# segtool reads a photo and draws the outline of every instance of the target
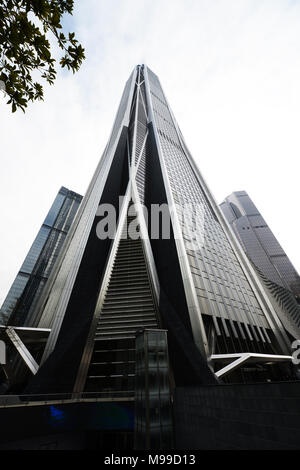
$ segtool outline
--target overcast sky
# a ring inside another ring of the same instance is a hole
[[[1,170],[0,174],[1,210],[0,276],[0,303],[1,305],[33,240],[61,185],[84,194],[109,136],[125,82],[136,63],[146,63],[158,76],[189,148],[218,203],[233,191],[247,190],[298,271],[300,271],[299,231],[300,83],[300,0],[75,0],[74,16],[65,20],[65,25],[74,31],[86,50],[87,58],[78,74],[60,72],[54,86],[45,88],[45,101],[30,105],[24,116],[21,110],[13,114],[0,96]]]

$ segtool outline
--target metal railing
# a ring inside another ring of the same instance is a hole
[[[31,406],[52,403],[54,402],[59,403],[71,403],[79,401],[83,401],[87,402],[92,401],[98,402],[117,401],[134,401],[135,390],[121,391],[113,391],[101,392],[86,392],[74,393],[70,392],[66,393],[36,394],[3,395],[0,395],[0,408],[12,406]]]

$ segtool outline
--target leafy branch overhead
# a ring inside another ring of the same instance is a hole
[[[38,75],[52,85],[56,77],[55,60],[51,54],[50,44],[46,33],[51,32],[54,36],[58,45],[63,51],[63,56],[60,60],[60,66],[76,72],[85,58],[84,50],[75,37],[75,33],[68,33],[67,37],[62,31],[61,19],[65,13],[72,14],[74,0],[0,0],[0,80],[9,98],[8,104],[11,104],[13,113],[18,107],[24,111],[29,101],[33,101],[43,99],[43,86],[34,80],[32,75]]]

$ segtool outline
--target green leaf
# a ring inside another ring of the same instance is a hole
[[[76,72],[85,58],[84,50],[75,37],[75,32],[65,33],[58,31],[62,28],[61,19],[64,13],[72,14],[74,4],[73,0],[3,0],[0,4],[0,79],[6,82],[6,93],[9,98],[8,104],[12,105],[12,113],[20,108],[24,113],[29,101],[43,100],[43,86],[37,82],[33,83],[32,74],[37,72],[40,77],[52,85],[56,77],[55,60],[52,56],[48,34],[53,34],[59,47],[64,51],[64,55],[59,62],[60,66]],[[41,22],[39,27],[27,15],[32,14]]]

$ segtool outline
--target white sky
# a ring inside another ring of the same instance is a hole
[[[108,138],[126,80],[136,64],[145,62],[158,76],[187,143],[218,203],[233,191],[247,190],[298,271],[300,271],[299,231],[300,81],[300,0],[75,0],[75,14],[64,22],[86,48],[87,58],[78,74],[60,72],[54,86],[45,88],[45,101],[30,105],[24,116],[21,110],[13,115],[0,96],[1,170],[0,174],[1,226],[0,261],[0,305],[4,299],[39,228],[57,192],[62,185],[84,194]]]

